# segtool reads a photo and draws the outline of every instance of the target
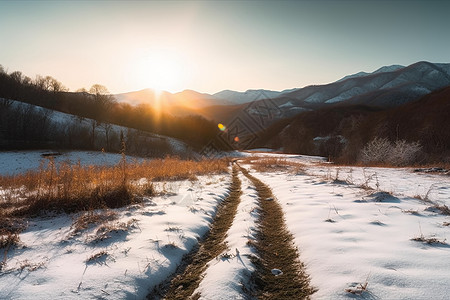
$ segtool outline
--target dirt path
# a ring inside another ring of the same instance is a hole
[[[219,206],[217,213],[212,224],[209,232],[205,238],[200,242],[197,248],[184,258],[182,264],[177,271],[175,275],[166,286],[161,286],[158,290],[154,290],[146,299],[157,299],[161,298],[168,299],[178,299],[182,300],[189,299],[197,299],[201,296],[197,294],[193,295],[202,280],[202,276],[207,267],[207,263],[221,254],[227,247],[224,241],[228,230],[231,226],[238,206],[240,202],[241,188],[241,183],[238,177],[238,167],[234,165],[232,173],[232,181],[230,189],[230,193]]]
[[[305,272],[303,264],[299,261],[298,252],[293,242],[293,237],[286,227],[282,210],[272,193],[269,187],[259,180],[249,174],[247,170],[235,164],[233,169],[230,193],[219,206],[217,213],[212,223],[210,231],[207,235],[191,253],[185,257],[176,274],[163,285],[154,290],[147,298],[152,299],[199,299],[200,295],[195,292],[203,278],[209,262],[228,249],[225,241],[228,231],[233,223],[241,197],[241,182],[238,177],[239,171],[243,173],[256,188],[259,206],[258,210],[259,216],[257,227],[256,239],[248,242],[255,250],[256,255],[252,255],[251,260],[256,269],[251,278],[252,283],[250,287],[245,287],[246,295],[242,295],[243,299],[251,298],[266,299],[308,299],[315,290],[310,286],[309,277]]]
[[[258,226],[257,239],[254,244],[258,257],[255,257],[253,262],[256,267],[256,271],[253,276],[256,287],[255,292],[257,299],[308,299],[310,295],[314,293],[315,289],[310,286],[310,280],[305,271],[304,265],[299,261],[299,254],[294,244],[294,239],[292,234],[288,230],[285,224],[283,211],[277,201],[274,197],[270,188],[260,180],[250,175],[248,171],[241,167],[242,172],[253,184],[256,188],[260,210],[260,218]]]

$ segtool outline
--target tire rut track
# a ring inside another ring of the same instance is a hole
[[[230,194],[220,203],[209,232],[193,251],[192,251],[184,258],[182,263],[172,278],[153,290],[147,297],[147,299],[198,299],[201,295],[193,293],[198,287],[203,277],[208,262],[215,258],[228,248],[225,243],[226,235],[233,222],[240,201],[241,189],[241,183],[238,177],[238,167],[234,164],[232,174],[232,181],[230,189]]]
[[[190,253],[186,255],[174,275],[157,287],[148,295],[146,299],[168,299],[172,300],[199,299],[201,294],[195,293],[203,278],[209,262],[227,250],[226,240],[227,234],[232,225],[236,215],[242,193],[240,180],[238,175],[240,171],[248,178],[256,190],[259,206],[258,210],[259,216],[257,224],[256,240],[249,240],[248,243],[255,249],[257,256],[251,255],[251,261],[256,269],[251,278],[252,285],[245,288],[243,298],[272,299],[308,299],[316,290],[310,286],[310,279],[305,270],[304,264],[299,260],[299,253],[294,244],[294,238],[285,225],[284,214],[281,207],[275,199],[270,188],[261,181],[253,176],[244,168],[235,163],[232,172],[232,181],[229,195],[220,203],[209,232]],[[275,275],[271,272],[276,269],[281,270],[282,274]]]
[[[305,266],[299,259],[299,254],[294,242],[294,238],[287,228],[284,219],[284,214],[281,207],[275,199],[270,188],[261,181],[253,176],[244,168],[240,167],[241,172],[249,179],[256,188],[260,210],[260,216],[256,235],[257,239],[252,243],[259,257],[253,257],[252,263],[256,266],[256,270],[253,276],[254,288],[253,294],[259,299],[309,299],[312,294],[316,291],[310,284],[310,279],[305,270]],[[275,275],[279,269],[281,274]]]

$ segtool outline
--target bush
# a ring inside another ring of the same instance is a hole
[[[413,164],[417,161],[420,156],[422,147],[419,142],[413,142],[409,143],[404,140],[397,140],[393,145],[393,150],[388,158],[388,162],[394,165],[401,166]]]
[[[421,153],[422,146],[417,142],[408,142],[404,140],[398,140],[393,143],[385,138],[379,138],[377,137],[372,140],[361,150],[360,159],[363,163],[382,164],[388,164],[398,166],[410,165],[416,163]]]
[[[380,138],[376,137],[367,144],[361,151],[361,161],[365,163],[385,163],[390,155],[390,151],[392,150],[392,146],[390,142],[385,138]]]

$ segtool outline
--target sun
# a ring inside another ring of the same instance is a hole
[[[137,59],[134,68],[134,76],[138,86],[145,88],[150,88],[159,91],[166,91],[173,92],[181,88],[182,80],[182,72],[183,70],[179,58],[174,54],[167,51],[152,51]]]

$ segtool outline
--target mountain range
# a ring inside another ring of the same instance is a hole
[[[105,133],[106,149],[117,151],[121,146],[119,136],[109,136],[111,123],[138,130],[138,135],[127,138],[127,148],[134,144],[136,149],[143,149],[138,143],[146,143],[144,133],[156,133],[181,139],[196,149],[250,149],[256,147],[267,147],[293,153],[310,154],[338,158],[342,162],[357,162],[362,148],[377,137],[387,139],[391,142],[419,143],[429,162],[437,161],[450,163],[450,126],[450,64],[442,63],[419,62],[408,66],[395,65],[382,67],[371,73],[363,72],[349,75],[329,84],[310,86],[281,91],[253,90],[242,92],[227,90],[214,94],[201,93],[191,90],[186,90],[179,93],[157,92],[149,89],[116,95],[117,102],[107,102],[104,107],[89,93],[56,92],[44,89],[5,72],[0,74],[0,142],[4,142],[5,147],[35,147],[52,143],[65,147],[88,147],[98,150],[96,128],[101,125]],[[47,122],[48,116],[38,110],[11,105],[14,100],[74,115],[79,123],[85,118],[91,118],[89,129],[77,125],[50,130]],[[222,123],[226,129],[222,131],[218,129],[217,123]]]
[[[277,108],[277,113],[273,115],[273,121],[293,116],[301,112],[315,110],[325,107],[340,105],[364,105],[372,107],[383,108],[395,107],[418,99],[423,96],[446,86],[450,85],[450,63],[432,63],[423,61],[408,66],[394,65],[382,67],[371,73],[361,72],[346,76],[335,82],[328,84],[310,86],[281,91],[275,91],[259,89],[241,92],[226,90],[213,94],[200,93],[192,90],[187,90],[177,93],[161,92],[159,100],[155,92],[149,89],[140,91],[116,95],[115,96],[118,101],[133,104],[147,103],[153,106],[158,106],[165,111],[177,115],[198,114],[218,122],[228,122],[244,111],[251,114],[261,114],[258,110],[248,110],[249,105],[256,107],[267,104],[269,100],[272,106]]]

